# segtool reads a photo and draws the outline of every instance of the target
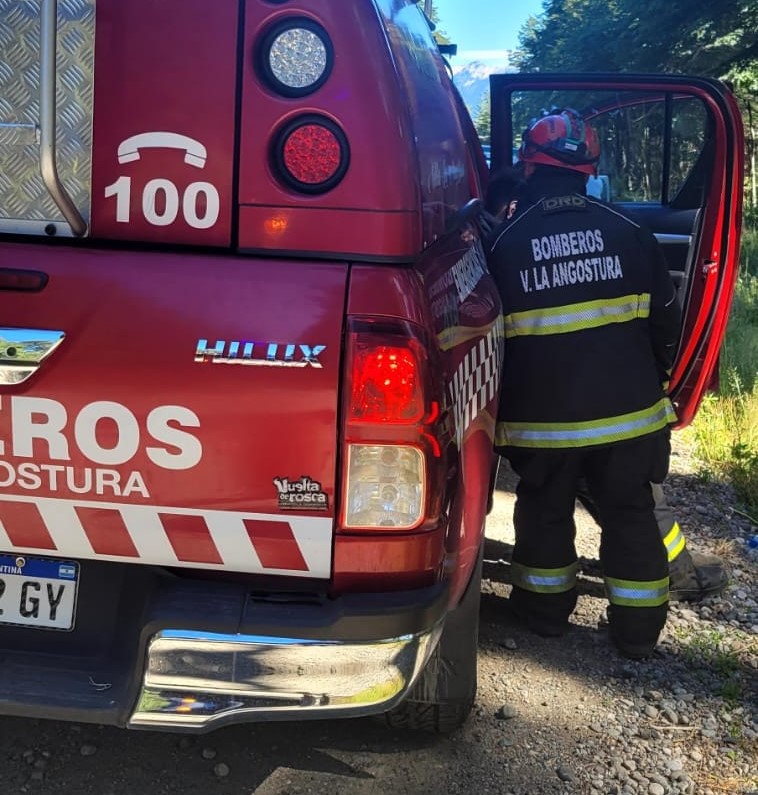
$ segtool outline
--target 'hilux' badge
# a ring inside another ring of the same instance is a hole
[[[232,364],[281,367],[302,367],[311,366],[319,369],[323,367],[318,358],[327,347],[323,345],[311,345],[289,343],[238,341],[217,340],[214,346],[210,347],[207,339],[198,339],[194,362],[210,362],[214,364]]]
[[[322,489],[321,484],[306,476],[302,476],[298,481],[291,481],[287,478],[274,478],[273,482],[278,492],[278,507],[282,510],[328,510],[328,498]]]

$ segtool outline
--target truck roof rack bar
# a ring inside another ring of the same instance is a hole
[[[75,236],[83,236],[88,226],[62,184],[58,174],[56,159],[56,59],[57,37],[57,0],[41,0],[40,14],[40,170],[43,182],[53,200],[68,223]]]

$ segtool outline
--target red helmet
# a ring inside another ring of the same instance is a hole
[[[600,154],[600,144],[596,133],[575,110],[563,109],[533,120],[523,134],[519,155],[521,161],[562,167],[591,175],[595,173]]]

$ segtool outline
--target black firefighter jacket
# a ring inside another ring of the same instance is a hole
[[[653,235],[609,205],[579,194],[562,194],[560,189],[521,209],[491,236],[489,265],[502,297],[506,340],[502,390],[495,445],[540,448],[574,448],[608,444],[659,432],[676,419],[664,389],[678,340],[681,318],[674,287],[663,255]]]

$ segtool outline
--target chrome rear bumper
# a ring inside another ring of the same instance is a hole
[[[388,710],[406,694],[423,668],[440,635],[442,623],[427,631],[376,641],[343,641],[212,633],[165,629],[153,636],[148,646],[145,672],[137,705],[128,722],[131,728],[164,728],[202,731],[229,722],[376,714]]]

